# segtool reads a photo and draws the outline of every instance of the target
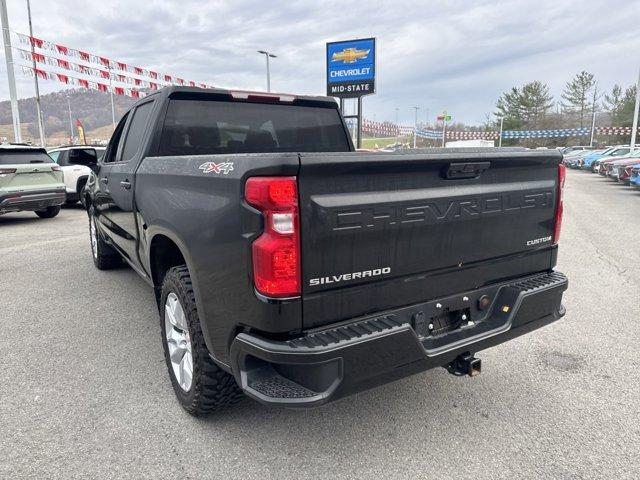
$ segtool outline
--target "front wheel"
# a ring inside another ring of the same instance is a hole
[[[95,266],[101,270],[113,269],[121,265],[121,259],[118,253],[102,239],[97,229],[97,221],[93,209],[90,209],[89,214],[89,225],[90,243],[93,261]]]
[[[61,206],[57,205],[59,206],[53,206],[45,208],[47,209],[35,211],[36,215],[37,215],[41,218],[52,218],[56,216],[60,213],[61,207]]]
[[[200,416],[209,414],[223,407],[236,403],[243,395],[233,376],[222,369],[211,360],[203,336],[198,315],[192,284],[187,266],[183,265],[168,270],[163,282],[160,300],[160,321],[165,358],[174,392],[182,407],[191,415]]]

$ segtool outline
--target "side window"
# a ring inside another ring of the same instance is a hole
[[[101,163],[111,163],[115,161],[115,157],[119,146],[122,140],[122,135],[129,113],[128,111],[122,118],[119,122],[109,142],[109,144]]]
[[[69,155],[69,151],[68,150],[65,150],[60,152],[58,157],[57,162],[60,166],[68,166],[69,164],[68,159]]]
[[[57,163],[58,162],[58,158],[61,152],[60,151],[57,151],[53,152],[49,152],[49,156],[51,157],[53,161]]]
[[[139,150],[143,139],[143,135],[150,116],[153,104],[153,101],[138,106],[134,112],[127,134],[122,151],[121,161],[125,162],[131,160]]]

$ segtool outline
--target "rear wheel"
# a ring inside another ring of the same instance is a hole
[[[90,209],[89,214],[89,223],[90,243],[94,265],[101,270],[113,269],[121,265],[121,259],[119,254],[103,240],[98,231],[96,222],[97,222],[93,209]]]
[[[190,414],[197,416],[209,414],[223,407],[236,403],[243,395],[233,376],[222,369],[211,360],[208,350],[205,344],[200,324],[191,280],[187,267],[183,265],[168,270],[163,282],[160,300],[160,320],[165,358],[174,392],[182,407]]]
[[[50,207],[45,208],[47,209],[35,211],[36,215],[37,215],[41,218],[52,218],[58,215],[62,207],[58,206],[52,206]]]

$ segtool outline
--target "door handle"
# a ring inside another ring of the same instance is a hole
[[[108,184],[108,177],[101,177],[100,180],[102,183],[107,184]]]
[[[128,189],[132,188],[131,187],[131,183],[127,180],[123,181],[121,181],[120,184],[123,188]]]

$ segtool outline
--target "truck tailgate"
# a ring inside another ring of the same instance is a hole
[[[303,291],[303,327],[311,328],[373,312],[462,292],[495,282],[547,270],[554,266],[556,248],[552,245],[557,195],[558,167],[562,155],[555,151],[532,151],[521,149],[438,149],[422,154],[303,153],[299,177]]]

